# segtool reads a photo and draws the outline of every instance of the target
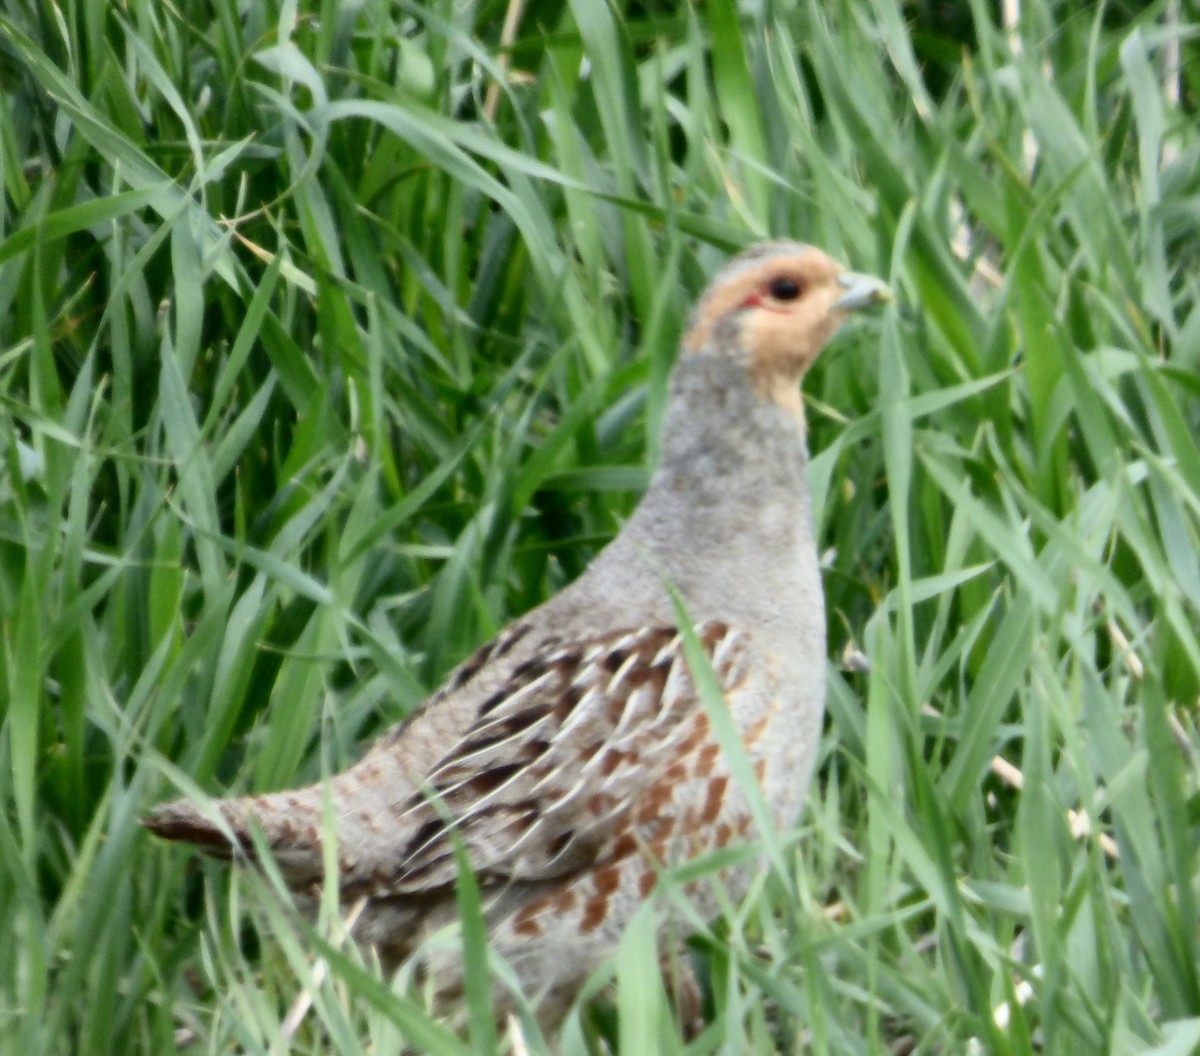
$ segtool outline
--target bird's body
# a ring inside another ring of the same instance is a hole
[[[816,249],[782,241],[753,248],[722,270],[698,306],[672,379],[659,466],[643,500],[621,532],[575,583],[514,623],[455,670],[423,708],[376,743],[358,764],[325,783],[290,792],[219,801],[218,811],[182,801],[160,807],[145,823],[162,836],[196,842],[219,854],[249,849],[253,816],[291,888],[308,899],[323,881],[322,836],[326,802],[332,809],[342,901],[366,900],[354,934],[393,963],[407,956],[430,930],[454,919],[456,866],[451,827],[458,833],[481,886],[492,947],[512,965],[527,995],[540,997],[549,1019],[565,1009],[587,975],[613,950],[623,927],[656,886],[661,870],[754,833],[748,796],[731,772],[689,671],[670,590],[684,600],[776,826],[793,822],[803,801],[819,736],[824,696],[825,620],[808,490],[805,427],[796,383],[846,312],[880,298],[881,284],[846,273]],[[735,900],[753,875],[749,865],[728,869],[721,877]],[[705,884],[690,891],[703,915],[716,912]],[[454,968],[434,965],[451,989]]]

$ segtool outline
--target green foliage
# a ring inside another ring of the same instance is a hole
[[[653,456],[668,369],[691,301],[729,250],[770,234],[803,238],[896,286],[899,307],[838,340],[806,385],[834,664],[820,778],[801,828],[774,848],[787,864],[695,944],[708,984],[710,1027],[687,1047],[665,1013],[648,916],[639,917],[615,959],[615,1007],[567,1026],[562,1050],[580,1053],[598,1027],[620,1051],[719,1052],[800,1052],[1187,1053],[1200,1041],[1197,698],[1200,694],[1200,145],[1198,36],[1172,3],[1024,1],[1016,27],[998,26],[990,5],[869,0],[528,5],[511,48],[502,48],[503,3],[0,0],[0,932],[0,1051],[28,1054],[246,1052],[466,1051],[404,991],[361,969],[330,906],[300,935],[266,877],[240,876],[143,835],[137,816],[167,795],[271,789],[317,778],[351,761],[367,738],[408,712],[469,649],[575,576],[633,507]],[[460,896],[467,923],[471,1040],[490,1049],[476,890]]]

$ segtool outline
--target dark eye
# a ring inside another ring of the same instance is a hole
[[[778,301],[794,301],[802,294],[801,285],[795,280],[787,277],[774,279],[767,288],[771,297]]]

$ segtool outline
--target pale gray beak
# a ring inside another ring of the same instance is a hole
[[[873,276],[857,273],[847,272],[839,275],[837,281],[847,290],[832,305],[833,310],[852,311],[873,307],[893,299],[893,295],[887,285]]]

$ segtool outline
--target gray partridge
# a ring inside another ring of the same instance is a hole
[[[158,807],[143,823],[162,838],[190,841],[221,857],[253,857],[252,818],[299,903],[310,903],[323,878],[323,805],[331,802],[341,900],[365,900],[354,934],[391,965],[406,957],[429,932],[455,918],[453,827],[483,889],[490,940],[550,1021],[562,1014],[589,973],[614,949],[625,924],[656,886],[661,870],[754,833],[750,802],[721,752],[685,657],[669,586],[684,600],[776,826],[792,824],[802,806],[820,732],[824,697],[825,617],[806,475],[806,431],[798,381],[848,314],[888,296],[878,279],[849,273],[821,251],[792,241],[773,241],[744,251],[718,273],[694,310],[672,375],[658,468],[643,499],[620,533],[570,587],[510,625],[457,668],[421,710],[380,738],[359,763],[327,782],[296,790],[199,804],[180,800]],[[747,865],[728,869],[721,879],[734,899],[745,891],[753,870]],[[697,884],[688,890],[701,913],[716,913],[710,886]],[[455,964],[432,965],[438,986],[454,990]]]

